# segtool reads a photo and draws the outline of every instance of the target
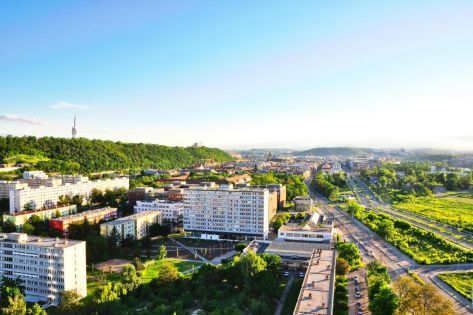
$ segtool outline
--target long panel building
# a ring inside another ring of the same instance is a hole
[[[207,234],[222,235],[226,237],[260,237],[267,238],[269,231],[269,193],[268,189],[241,188],[235,189],[231,184],[214,187],[200,187],[185,189],[183,198],[184,208],[184,229],[188,232],[198,235]]]
[[[43,301],[55,304],[59,303],[59,292],[67,290],[74,290],[82,297],[87,296],[86,271],[86,242],[80,241],[29,236],[23,233],[0,233],[0,276],[14,279],[19,278],[24,281],[25,292],[27,301],[34,302]]]
[[[26,178],[20,183],[6,182],[0,183],[4,188],[9,190],[10,213],[22,212],[27,204],[30,210],[48,208],[56,206],[60,196],[69,196],[80,195],[86,197],[90,196],[91,192],[95,189],[103,191],[108,189],[129,188],[129,179],[125,177],[110,179],[91,181],[88,177],[80,176],[63,176],[59,177],[39,178]]]
[[[162,216],[160,211],[145,211],[136,214],[120,218],[116,220],[107,222],[100,225],[100,231],[101,235],[107,237],[111,235],[114,228],[118,236],[121,240],[127,237],[132,237],[137,239],[141,239],[149,234],[149,228],[152,224],[157,223],[162,223]]]

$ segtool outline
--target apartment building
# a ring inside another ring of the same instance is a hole
[[[176,222],[179,216],[183,215],[184,204],[181,202],[176,202],[165,200],[161,200],[157,199],[153,201],[137,201],[134,207],[134,213],[141,213],[147,211],[160,211],[162,214],[162,218],[164,222]]]
[[[19,213],[9,214],[3,214],[3,222],[9,221],[13,224],[18,228],[21,228],[28,220],[31,216],[35,215],[44,220],[48,220],[54,217],[58,214],[62,217],[63,216],[67,216],[73,214],[77,212],[77,205],[66,205],[68,206],[55,207],[47,209],[36,211],[23,211]]]
[[[23,233],[0,233],[0,276],[14,279],[19,278],[24,281],[25,292],[27,301],[34,302],[42,301],[57,304],[59,301],[59,292],[67,290],[74,290],[82,297],[87,296],[86,269],[86,242],[80,241],[50,238],[45,238],[34,236],[29,236]]]
[[[103,191],[108,189],[112,190],[120,188],[129,188],[129,179],[125,177],[93,181],[89,180],[88,177],[78,176],[64,176],[60,177],[47,179],[46,185],[42,185],[37,187],[29,185],[9,190],[10,206],[10,213],[22,212],[27,204],[31,210],[38,209],[49,208],[57,205],[60,196],[68,196],[80,195],[86,197],[90,196],[92,190],[97,189]]]
[[[228,185],[197,187],[184,190],[184,229],[197,235],[204,234],[213,234],[228,237],[260,237],[267,238],[269,230],[269,193],[268,189],[245,188],[235,188],[230,183]]]
[[[112,234],[113,229],[115,229],[120,239],[123,239],[127,237],[133,237],[137,239],[141,239],[149,234],[149,228],[152,224],[157,223],[162,223],[162,217],[161,212],[157,211],[145,211],[133,215],[120,218],[116,220],[107,222],[100,225],[100,232],[102,236],[107,237]]]
[[[99,209],[91,210],[71,215],[58,218],[54,218],[49,221],[50,227],[56,229],[62,233],[66,233],[70,224],[83,223],[85,219],[91,224],[96,224],[103,220],[108,220],[113,219],[117,217],[117,208],[105,207]]]

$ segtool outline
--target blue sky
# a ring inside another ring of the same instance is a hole
[[[473,1],[184,1],[10,1],[0,3],[0,134],[69,136],[74,114],[78,116],[78,134],[83,137],[187,146],[195,142],[226,148],[273,147],[305,148],[320,146],[429,147],[473,150],[473,92]]]

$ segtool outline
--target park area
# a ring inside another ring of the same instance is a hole
[[[458,273],[447,273],[438,275],[438,277],[467,299],[471,300],[472,295],[473,281],[473,272],[460,272]]]
[[[466,193],[450,192],[448,193],[433,197],[412,197],[406,201],[395,204],[395,207],[400,210],[422,216],[434,220],[438,222],[455,226],[458,228],[473,232],[473,195]]]
[[[202,262],[182,260],[170,258],[160,260],[150,260],[145,263],[145,268],[139,273],[143,284],[148,283],[159,276],[159,271],[164,262],[171,262],[177,269],[177,270],[185,275],[191,275],[193,271],[195,271],[204,264]],[[113,283],[120,282],[121,278],[120,272],[112,272],[104,271],[94,268],[94,270],[87,272],[87,287],[88,295],[86,300],[93,296],[94,293],[98,286],[108,281]],[[110,261],[110,265],[113,265],[114,261]]]

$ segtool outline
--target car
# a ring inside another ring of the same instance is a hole
[[[299,277],[303,278],[305,276],[304,272],[299,272]]]
[[[363,315],[363,314],[360,310],[359,312],[358,310],[357,315]]]
[[[355,279],[354,282],[355,285],[358,285],[358,280]]]
[[[360,288],[357,286],[355,286],[355,292],[360,292]]]
[[[285,276],[289,276],[289,272],[288,271],[284,271],[283,274]]]
[[[357,275],[355,275],[354,278],[355,281],[358,281],[359,279]]]
[[[359,299],[360,297],[361,299],[361,294],[358,292],[355,293],[355,298]]]
[[[357,302],[356,304],[358,311],[361,311],[362,310],[362,306],[360,302]]]

